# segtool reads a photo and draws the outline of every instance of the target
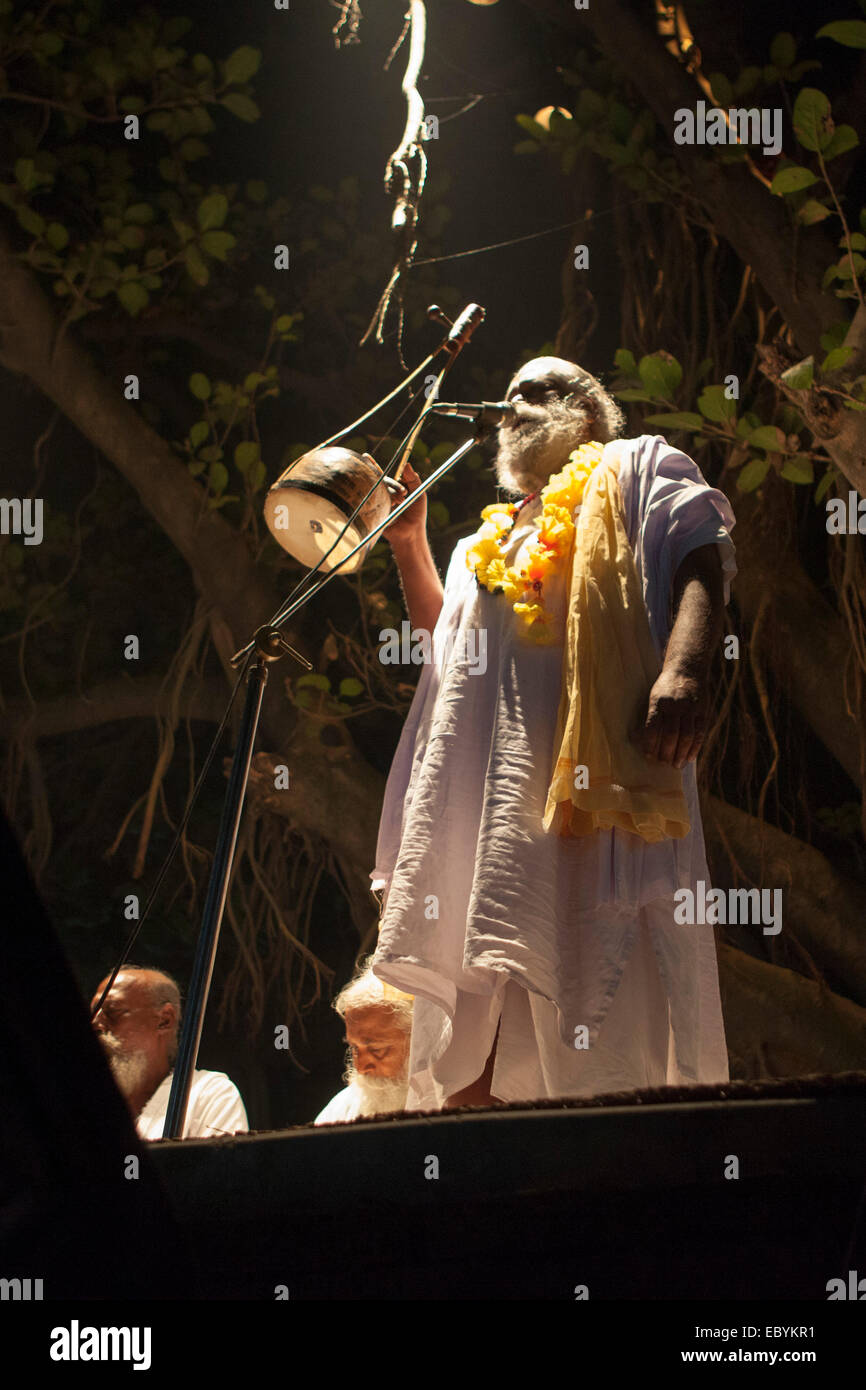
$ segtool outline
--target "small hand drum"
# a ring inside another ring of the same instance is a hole
[[[383,472],[371,457],[337,446],[314,449],[287,468],[266,495],[264,514],[269,529],[281,547],[306,566],[313,569],[331,548],[349,518],[375,481],[383,477]],[[341,539],[321,566],[321,572],[329,572],[389,515],[391,508],[390,495],[383,483],[371,492]],[[360,567],[370,547],[365,547],[350,561],[341,567],[341,573],[352,573]]]

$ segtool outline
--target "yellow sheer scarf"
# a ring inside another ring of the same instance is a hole
[[[554,763],[543,820],[545,832],[555,827],[562,836],[579,836],[614,827],[634,834],[651,843],[687,835],[690,827],[680,771],[670,765],[648,761],[630,737],[645,716],[649,692],[660,672],[633,554],[627,535],[616,465],[603,457],[587,484],[575,531]]]

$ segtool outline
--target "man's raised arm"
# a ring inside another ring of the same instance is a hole
[[[404,596],[412,628],[424,630],[432,634],[442,607],[443,587],[432,556],[426,534],[427,498],[425,493],[394,522],[384,530],[383,535],[390,545],[399,569]],[[411,494],[419,485],[422,479],[408,463],[401,474],[407,490]],[[405,498],[396,495],[391,504],[397,506]]]

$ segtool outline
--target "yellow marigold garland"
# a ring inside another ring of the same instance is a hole
[[[552,641],[551,616],[544,606],[544,582],[569,553],[574,537],[573,511],[582,500],[587,481],[601,459],[604,445],[591,441],[571,453],[564,469],[551,477],[541,492],[542,512],[539,529],[527,549],[525,562],[520,571],[504,563],[505,539],[513,529],[521,504],[496,503],[483,508],[478,540],[467,552],[467,566],[474,571],[478,583],[493,593],[504,592],[534,639],[542,643]]]

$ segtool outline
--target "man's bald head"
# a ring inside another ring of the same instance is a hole
[[[117,1082],[128,1098],[144,1095],[143,1104],[168,1073],[175,1058],[180,1017],[180,993],[177,983],[162,971],[125,964],[118,974],[98,1013],[93,1017],[92,1024],[106,1052]],[[91,1007],[95,1007],[107,982],[103,979],[95,993]]]
[[[590,440],[606,443],[620,434],[623,426],[622,412],[597,380],[577,364],[562,358],[549,356],[533,359],[514,373],[505,398],[515,404],[516,416],[499,427],[495,467],[500,485],[512,492],[529,493],[546,484],[550,476],[564,467],[571,451]]]

